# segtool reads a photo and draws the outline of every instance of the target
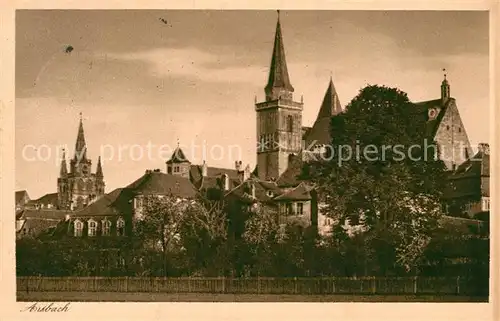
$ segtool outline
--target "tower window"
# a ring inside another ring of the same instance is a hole
[[[288,115],[287,118],[287,131],[289,132],[293,132],[294,126],[293,116],[292,115]]]
[[[446,127],[446,130],[450,130],[450,126],[448,124]]]

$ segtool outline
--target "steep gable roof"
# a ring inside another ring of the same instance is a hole
[[[265,88],[267,92],[273,88],[282,88],[293,92],[294,90],[290,82],[286,61],[281,29],[280,21],[278,17],[276,28],[275,38],[271,63],[269,74],[268,82]]]
[[[30,201],[30,204],[55,205],[57,204],[58,200],[58,193],[48,193],[39,198],[35,200]]]
[[[428,115],[430,109],[435,108],[439,108],[440,110],[438,115],[433,119],[428,120],[426,130],[428,136],[433,137],[435,136],[443,118],[447,111],[449,106],[454,102],[454,98],[450,98],[443,105],[443,101],[440,99],[419,102],[413,103],[416,107],[421,109],[422,113]]]
[[[331,117],[337,114],[342,112],[342,109],[332,78],[331,78],[321,106],[314,124],[310,130],[305,132],[304,139],[307,145],[313,144],[314,145],[323,145],[331,143],[330,127],[330,123]]]

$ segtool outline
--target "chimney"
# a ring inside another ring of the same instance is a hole
[[[230,184],[229,178],[227,174],[223,174],[223,186],[225,191],[228,191],[230,188],[230,186],[229,182]]]
[[[241,169],[242,165],[242,161],[235,161],[235,168],[238,173],[243,169]]]
[[[145,174],[149,174],[153,171],[150,170],[147,170],[146,169]]]
[[[255,199],[255,185],[252,183],[250,183],[250,193],[253,199]]]
[[[480,143],[478,146],[478,152],[480,152],[484,154],[485,155],[489,155],[490,153],[490,149],[489,144],[485,143]]]
[[[203,163],[201,167],[202,176],[205,177],[207,176],[208,169],[205,161],[203,161]]]

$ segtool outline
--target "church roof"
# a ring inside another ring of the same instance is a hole
[[[172,154],[171,158],[167,162],[167,164],[178,163],[182,163],[189,162],[189,161],[180,147],[177,147]]]
[[[278,21],[277,21],[273,52],[269,74],[268,82],[265,88],[267,91],[273,88],[282,88],[292,92],[295,91],[290,82],[286,61],[281,29],[280,21],[278,15]]]
[[[207,167],[207,177],[215,177],[220,176],[224,174],[227,174],[230,179],[238,179],[238,171],[235,169],[231,169],[215,167]],[[202,165],[191,165],[190,168],[190,179],[194,182],[198,182],[201,180],[202,176]]]
[[[153,171],[147,171],[144,175],[126,187],[128,189],[133,190],[135,194],[150,195],[167,195],[171,194],[183,198],[191,198],[195,196],[197,192],[194,186],[189,179],[180,176]]]
[[[342,109],[332,78],[331,78],[321,106],[314,124],[311,129],[306,132],[304,136],[305,141],[308,147],[310,144],[319,145],[331,144],[330,123],[331,117],[337,114],[342,112]]]
[[[434,137],[445,114],[448,107],[455,101],[454,98],[449,98],[443,105],[443,101],[441,99],[437,99],[426,101],[418,102],[414,103],[418,108],[422,108],[422,112],[427,115],[430,109],[435,108],[440,108],[439,114],[432,120],[428,120],[426,129],[427,133],[430,137]]]

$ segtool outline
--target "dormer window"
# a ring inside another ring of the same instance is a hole
[[[111,221],[110,221],[106,219],[102,221],[102,235],[104,236],[108,236],[110,235],[111,225]]]
[[[88,222],[88,236],[91,237],[96,236],[97,234],[97,222],[91,219]]]
[[[74,223],[74,236],[77,237],[81,237],[83,233],[83,222],[82,222],[79,220],[75,220]]]
[[[275,195],[274,194],[272,191],[268,190],[266,193],[267,196],[271,198]]]
[[[125,221],[120,217],[117,221],[117,236],[124,236],[125,232]]]

